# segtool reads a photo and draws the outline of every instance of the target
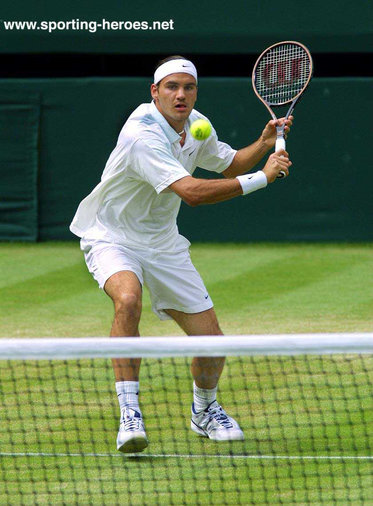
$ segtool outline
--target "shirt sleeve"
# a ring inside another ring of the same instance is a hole
[[[205,142],[199,153],[196,161],[198,166],[204,169],[220,173],[222,172],[230,166],[237,151],[232,148],[227,144],[218,140],[215,131]]]
[[[157,140],[151,141],[139,139],[133,145],[131,149],[131,164],[132,168],[139,177],[151,185],[155,190],[159,194],[172,183],[184,177],[191,175],[172,154],[165,143]]]

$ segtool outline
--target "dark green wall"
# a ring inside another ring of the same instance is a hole
[[[25,92],[17,101],[13,101],[9,95],[6,100],[6,94],[2,98],[6,103],[0,103],[0,234],[1,239],[21,239],[35,241],[38,237],[38,191],[37,187],[38,167],[38,135],[40,106],[32,93]]]
[[[37,0],[30,2],[15,0],[2,0],[0,27],[0,52],[8,53],[63,52],[142,54],[168,52],[197,53],[258,53],[269,44],[282,40],[302,40],[314,52],[365,52],[373,50],[373,4],[371,0],[287,0],[280,2],[276,0],[192,0],[180,2],[165,0],[135,2],[131,0],[88,0],[56,2]],[[2,20],[53,21],[70,21],[78,19],[82,21],[158,21],[173,21],[173,30],[165,31],[107,31],[99,30],[95,32],[72,30],[46,32],[42,30],[5,31]]]
[[[373,239],[373,201],[372,196],[373,176],[371,159],[372,137],[371,115],[373,79],[341,78],[315,79],[296,112],[296,120],[287,146],[294,164],[291,177],[245,198],[241,197],[225,203],[195,208],[182,207],[179,222],[181,232],[193,240],[224,241],[288,240],[310,241],[317,240],[339,240],[360,241]],[[98,182],[105,163],[115,143],[122,125],[132,110],[140,103],[149,100],[150,78],[87,79],[53,79],[3,80],[0,84],[0,104],[2,115],[0,171],[1,188],[0,219],[0,238],[33,240],[37,237],[42,240],[72,238],[68,226],[79,202]],[[256,139],[268,118],[268,113],[252,92],[249,78],[201,78],[197,108],[211,119],[221,139],[239,148]]]

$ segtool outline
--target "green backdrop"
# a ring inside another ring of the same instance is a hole
[[[131,0],[88,0],[56,2],[37,0],[30,2],[19,0],[2,0],[0,26],[0,51],[5,53],[66,52],[141,54],[169,52],[194,53],[258,53],[269,44],[282,40],[302,40],[314,52],[365,52],[373,50],[373,4],[371,0],[288,0],[280,2],[276,0],[191,0],[184,2],[172,2],[165,0],[135,2]],[[102,22],[102,18],[108,21],[173,21],[173,30],[164,31],[118,30],[99,30],[95,32],[72,30],[55,30],[50,34],[42,29],[11,31],[5,30],[3,21],[70,21],[74,20]]]
[[[9,89],[9,94],[5,91],[1,98],[0,109],[0,235],[2,239],[13,239],[36,240],[38,236],[38,191],[37,187],[38,163],[39,102],[35,94],[27,91],[14,94]]]
[[[316,78],[296,111],[296,120],[287,145],[294,165],[290,177],[252,195],[212,206],[189,208],[183,205],[179,221],[180,231],[192,240],[216,241],[335,240],[361,241],[373,239],[372,217],[373,213],[371,157],[372,135],[371,119],[373,79],[343,78]],[[88,78],[84,79],[51,79],[3,80],[0,84],[1,127],[0,142],[0,239],[68,239],[74,237],[67,229],[80,200],[97,184],[106,161],[115,144],[122,125],[132,110],[140,103],[149,100],[150,78],[123,78],[109,79]],[[249,78],[200,78],[197,108],[211,119],[221,139],[238,149],[256,139],[269,116],[266,110],[253,93]]]

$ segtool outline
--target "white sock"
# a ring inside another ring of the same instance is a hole
[[[207,406],[216,400],[217,388],[209,389],[203,389],[198,387],[194,381],[193,386],[194,408],[197,413],[207,408]]]
[[[120,409],[122,411],[126,407],[130,407],[136,410],[141,413],[139,406],[139,398],[138,400],[139,392],[139,381],[121,381],[115,383]]]

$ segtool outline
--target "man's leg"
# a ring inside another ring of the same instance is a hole
[[[192,405],[192,413],[191,426],[192,430],[200,435],[208,437],[211,439],[223,441],[232,440],[243,440],[244,436],[237,422],[232,418],[228,416],[216,400],[217,388],[217,384],[224,366],[225,357],[194,357],[191,366],[192,375],[194,379],[193,392],[194,401]],[[218,323],[214,309],[212,308],[202,312],[190,314],[170,309],[165,310],[188,335],[223,335]]]
[[[218,323],[217,317],[213,308],[199,313],[190,314],[170,309],[165,310],[175,321],[188,336],[197,335],[223,335]],[[204,389],[212,389],[216,387],[224,366],[225,357],[194,357],[191,366],[191,372],[197,387]]]
[[[114,319],[110,334],[111,337],[139,337],[139,323],[141,315],[142,303],[142,287],[136,275],[130,271],[120,271],[109,278],[105,284],[104,289],[106,293],[110,296],[114,304]],[[121,358],[112,360],[115,377],[116,381],[138,381],[141,359],[125,359]]]
[[[121,418],[117,441],[117,449],[125,453],[137,452],[141,451],[148,445],[138,400],[139,386],[139,373],[141,358],[131,359],[118,358],[112,360],[116,384],[116,388],[121,411]],[[130,271],[121,271],[109,277],[104,287],[105,291],[113,300],[115,313],[110,335],[112,337],[132,337],[139,336],[139,324],[141,313],[142,287],[136,275]]]

